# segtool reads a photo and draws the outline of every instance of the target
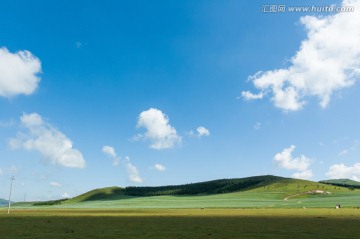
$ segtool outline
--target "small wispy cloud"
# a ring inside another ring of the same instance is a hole
[[[206,128],[202,126],[200,126],[196,129],[197,133],[197,134],[199,137],[208,136],[210,135],[210,131]]]
[[[192,129],[191,131],[187,132],[188,136],[192,137],[196,137],[200,138],[204,136],[210,136],[210,131],[206,128],[202,126],[199,126],[196,130],[196,131],[195,133]]]
[[[54,182],[50,182],[50,185],[54,187],[60,187],[63,185],[58,182],[52,181]]]
[[[353,140],[352,145],[349,147],[345,149],[344,149],[337,154],[340,156],[342,156],[347,155],[347,154],[360,148],[360,141],[358,140]]]
[[[105,145],[104,147],[103,145],[102,152],[104,153],[113,160],[113,166],[118,166],[120,162],[120,157],[118,156],[117,155],[115,151],[114,147]]]
[[[65,198],[63,199],[67,198],[70,198],[70,195],[69,194],[65,192],[65,194],[64,192],[61,196],[61,198]]]
[[[257,94],[254,94],[248,91],[243,91],[242,94],[243,99],[248,100],[246,101],[261,99],[264,97],[264,93],[261,92]]]
[[[155,164],[154,167],[154,169],[160,172],[166,171],[166,167],[160,164]]]
[[[130,162],[130,157],[126,156],[125,159],[127,172],[128,174],[128,178],[130,182],[138,183],[142,183],[143,181],[143,179],[141,178],[138,170],[137,167]]]

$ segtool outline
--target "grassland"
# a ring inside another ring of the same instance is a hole
[[[204,185],[211,185],[211,191],[233,188],[234,183],[240,182],[241,190],[229,193],[188,195],[178,195],[179,192],[187,192],[199,189],[186,185],[186,190],[177,187],[144,188],[130,189],[134,192],[157,194],[169,193],[169,188],[174,194],[158,196],[136,196],[126,194],[126,190],[116,187],[96,189],[55,205],[34,206],[31,202],[14,204],[11,212],[8,216],[5,209],[0,209],[0,239],[26,238],[30,239],[55,238],[123,238],[130,239],[135,238],[174,239],[221,238],[225,239],[240,238],[358,238],[360,231],[358,224],[360,217],[360,190],[319,183],[310,181],[281,178],[277,178],[270,182],[255,184],[244,184],[244,180],[232,180],[230,186],[226,185],[223,180],[197,185],[202,191]],[[335,209],[335,204],[342,204],[342,209]],[[307,193],[317,191],[324,193]]]
[[[120,191],[115,187],[96,189],[64,202],[59,205],[34,207],[39,209],[54,208],[63,209],[67,208],[90,209],[152,209],[158,208],[160,209],[175,208],[192,208],[196,209],[201,208],[297,208],[334,208],[338,203],[347,208],[360,207],[360,189],[350,190],[346,188],[309,181],[290,179],[282,179],[270,184],[258,187],[254,187],[247,190],[231,193],[203,195],[174,195],[143,197],[126,195]],[[16,208],[34,208],[33,203],[18,203],[13,206]],[[320,190],[331,194],[303,194],[313,190]],[[290,196],[288,200],[283,199]],[[117,191],[113,193],[115,188]]]
[[[360,210],[354,209],[225,209],[163,209],[97,210],[62,209],[54,210],[23,210],[15,209],[8,216],[4,210],[0,211],[0,234],[2,239],[26,238],[30,239],[85,238],[124,238],[128,239],[137,238],[175,239],[220,238],[228,239],[237,238],[357,238],[360,233],[358,225],[360,218]]]

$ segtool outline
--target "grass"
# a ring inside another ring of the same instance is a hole
[[[109,210],[79,210],[75,209],[39,210],[23,210],[15,209],[8,216],[4,210],[0,211],[0,234],[2,239],[25,238],[32,239],[55,238],[124,238],[128,239],[137,238],[176,239],[181,238],[185,239],[210,238],[224,238],[228,239],[235,238],[356,238],[360,233],[360,228],[358,224],[360,217],[360,210],[354,209],[260,209],[155,209]]]
[[[303,180],[285,179],[271,184],[249,189],[245,191],[222,194],[187,196],[178,196],[170,195],[164,196],[142,197],[129,196],[121,193],[116,187],[112,187],[94,190],[58,205],[48,206],[34,206],[30,203],[15,203],[10,215],[6,215],[6,209],[0,209],[0,234],[2,239],[25,238],[30,239],[55,238],[124,238],[129,239],[136,238],[173,239],[222,238],[226,239],[239,238],[357,238],[360,233],[360,228],[358,224],[360,217],[360,190],[355,190]],[[322,190],[332,194],[302,194],[311,190]],[[341,204],[342,208],[338,210],[334,209],[336,204]],[[298,194],[302,195],[283,200],[289,196],[293,196]]]
[[[193,208],[304,208],[334,208],[336,204],[340,204],[344,207],[352,208],[360,206],[360,189],[351,190],[344,188],[331,185],[327,185],[309,181],[289,179],[286,179],[266,186],[256,188],[249,190],[240,192],[221,194],[194,196],[167,196],[137,197],[120,194],[113,195],[112,192],[115,188],[96,189],[59,205],[34,207],[31,203],[17,203],[12,206],[16,208],[34,208],[43,209],[54,208],[63,209],[67,208],[92,209],[105,209],[109,208],[128,209]],[[284,200],[285,197],[312,190],[321,190],[331,192],[329,195],[321,194],[312,195],[306,194],[301,195]]]
[[[356,207],[360,206],[360,190],[350,190],[345,188],[308,181],[291,179],[285,179],[273,184],[244,191],[224,194],[220,194],[195,196],[174,196],[170,195],[166,196],[140,197],[129,196],[121,194],[112,195],[112,191],[117,188],[107,188],[94,190],[67,201],[61,205],[47,206],[41,206],[35,208],[70,208],[99,209],[113,208],[132,209],[171,208],[304,208],[334,208],[336,204],[340,204],[344,207]],[[327,195],[320,194],[312,195],[307,194],[289,198],[286,202],[285,197],[312,190],[321,190],[331,192],[331,194]],[[13,206],[19,208],[33,208],[32,203],[18,203]]]

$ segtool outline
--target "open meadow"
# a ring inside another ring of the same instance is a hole
[[[30,239],[65,238],[107,238],[111,239],[116,238],[136,239],[141,238],[171,239],[220,238],[228,239],[235,238],[358,238],[360,231],[358,224],[360,219],[360,210],[356,209],[233,209],[133,209],[99,210],[61,209],[27,210],[15,209],[8,215],[5,210],[0,210],[0,234],[2,239],[11,239],[26,238]]]
[[[6,214],[5,208],[0,210],[0,234],[2,239],[26,238],[30,239],[53,238],[72,238],[76,239],[89,238],[124,238],[128,239],[137,238],[171,239],[218,238],[228,239],[235,238],[358,238],[360,231],[358,224],[360,220],[360,190],[323,184],[309,181],[280,178],[274,182],[260,186],[252,187],[242,191],[218,194],[190,195],[178,195],[174,194],[155,196],[137,196],[124,194],[124,189],[113,187],[96,189],[70,199],[44,202],[21,202],[13,204],[10,214]],[[135,188],[143,192],[160,192],[159,188]],[[337,204],[341,204],[341,209],[334,209]],[[187,187],[181,186],[182,191]]]

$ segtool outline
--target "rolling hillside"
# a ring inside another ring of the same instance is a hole
[[[285,179],[286,178],[268,175],[266,176],[259,176],[237,179],[223,179],[204,182],[181,185],[150,187],[128,187],[124,188],[116,187],[110,187],[93,190],[68,200],[66,203],[99,200],[113,200],[135,197],[166,196],[204,195],[218,194],[229,193],[248,190],[269,185],[271,184]]]
[[[349,207],[360,207],[360,190],[355,190],[344,187],[305,180],[278,177],[269,175],[266,176],[260,176],[236,179],[224,179],[205,182],[180,185],[152,187],[131,187],[121,188],[116,186],[96,189],[67,200],[57,200],[44,202],[28,203],[17,203],[13,207],[26,208],[37,206],[59,208],[160,208],[266,208],[273,207],[277,208],[332,207],[337,204]]]

